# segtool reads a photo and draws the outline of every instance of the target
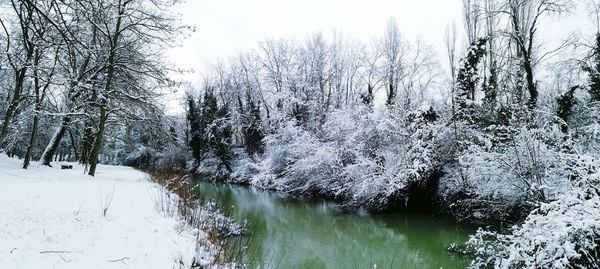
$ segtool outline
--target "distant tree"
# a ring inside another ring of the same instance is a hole
[[[486,111],[491,112],[495,110],[497,104],[498,86],[498,73],[495,64],[491,64],[489,68],[489,75],[482,86],[484,94],[482,105]]]
[[[54,58],[52,65],[46,70],[44,70],[39,67],[43,66],[42,61],[43,54],[51,54],[46,50],[37,48],[35,52],[33,72],[33,92],[34,106],[33,117],[29,141],[23,163],[23,169],[27,169],[30,163],[37,138],[37,134],[40,120],[40,116],[47,93],[49,90],[53,76],[54,76],[57,63],[59,58],[58,54],[59,48],[58,46],[53,56]]]
[[[466,33],[468,43],[471,44],[477,42],[478,37],[481,36],[481,23],[482,19],[481,0],[462,0],[463,7],[463,11],[464,25]]]
[[[360,55],[360,59],[362,67],[361,72],[360,79],[366,89],[366,92],[361,93],[360,97],[363,104],[373,111],[374,107],[375,92],[381,87],[384,77],[379,75],[381,71],[379,65],[382,59],[384,53],[377,42],[373,42],[370,46],[364,47]]]
[[[499,61],[501,61],[503,57],[498,57],[500,51],[498,43],[501,41],[498,37],[498,25],[500,21],[498,13],[498,5],[497,0],[484,0],[485,34],[487,41],[486,51],[487,49],[486,67],[487,71],[484,75],[484,79],[482,87],[484,94],[482,105],[485,110],[489,113],[495,113],[497,108],[499,81]]]

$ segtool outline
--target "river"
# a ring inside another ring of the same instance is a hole
[[[248,223],[248,234],[251,238],[244,260],[252,268],[374,268],[394,268],[421,269],[442,268],[446,269],[465,268],[469,262],[450,254],[445,250],[451,242],[464,242],[473,230],[462,228],[452,222],[422,214],[395,214],[377,215],[345,213],[333,203],[325,201],[303,201],[284,197],[274,192],[258,190],[247,187],[198,181],[197,186],[201,200],[213,200],[237,220],[247,219]]]

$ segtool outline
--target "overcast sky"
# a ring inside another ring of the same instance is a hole
[[[373,38],[382,36],[388,19],[393,16],[397,19],[400,29],[406,39],[413,40],[419,36],[436,48],[441,65],[445,68],[444,34],[448,25],[455,21],[459,32],[462,36],[462,0],[366,0],[362,1],[352,0],[188,0],[176,8],[184,23],[194,26],[196,30],[191,36],[183,41],[180,47],[170,50],[167,56],[181,68],[193,69],[197,72],[184,76],[188,80],[196,84],[202,77],[202,72],[214,65],[220,60],[226,60],[239,52],[256,48],[258,42],[267,38],[294,38],[300,40],[320,30],[325,36],[330,36],[334,30],[343,32],[345,36],[350,36],[367,42]],[[579,11],[578,15],[547,22],[540,32],[541,39],[549,42],[561,40],[571,32],[579,32],[584,28],[589,29],[594,27],[593,19]]]
[[[442,44],[445,27],[454,20],[461,21],[461,0],[377,0],[359,1],[337,0],[189,0],[177,8],[185,22],[196,27],[196,32],[188,39],[183,42],[183,46],[174,50],[170,55],[181,67],[194,68],[215,64],[219,58],[224,60],[238,52],[255,48],[258,41],[268,38],[293,38],[300,39],[319,31],[328,36],[333,30],[342,31],[345,35],[367,41],[383,34],[386,22],[390,16],[395,16],[404,35],[412,39],[420,35],[431,44]]]

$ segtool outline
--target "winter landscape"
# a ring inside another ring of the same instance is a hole
[[[290,1],[262,0],[1,0],[0,9],[0,268],[424,268],[517,269],[600,268],[600,2],[596,0],[384,0],[362,1],[320,0]]]

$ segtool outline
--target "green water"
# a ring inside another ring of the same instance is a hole
[[[343,212],[330,202],[308,202],[284,198],[276,193],[218,183],[198,182],[198,189],[202,200],[214,200],[231,215],[239,220],[247,218],[249,226],[250,244],[244,258],[246,263],[250,263],[251,268],[364,268],[399,268],[437,268],[465,268],[468,262],[450,254],[446,250],[447,245],[453,242],[464,242],[471,230],[462,229],[453,223],[424,215],[406,214],[394,214],[381,216],[349,214]]]

